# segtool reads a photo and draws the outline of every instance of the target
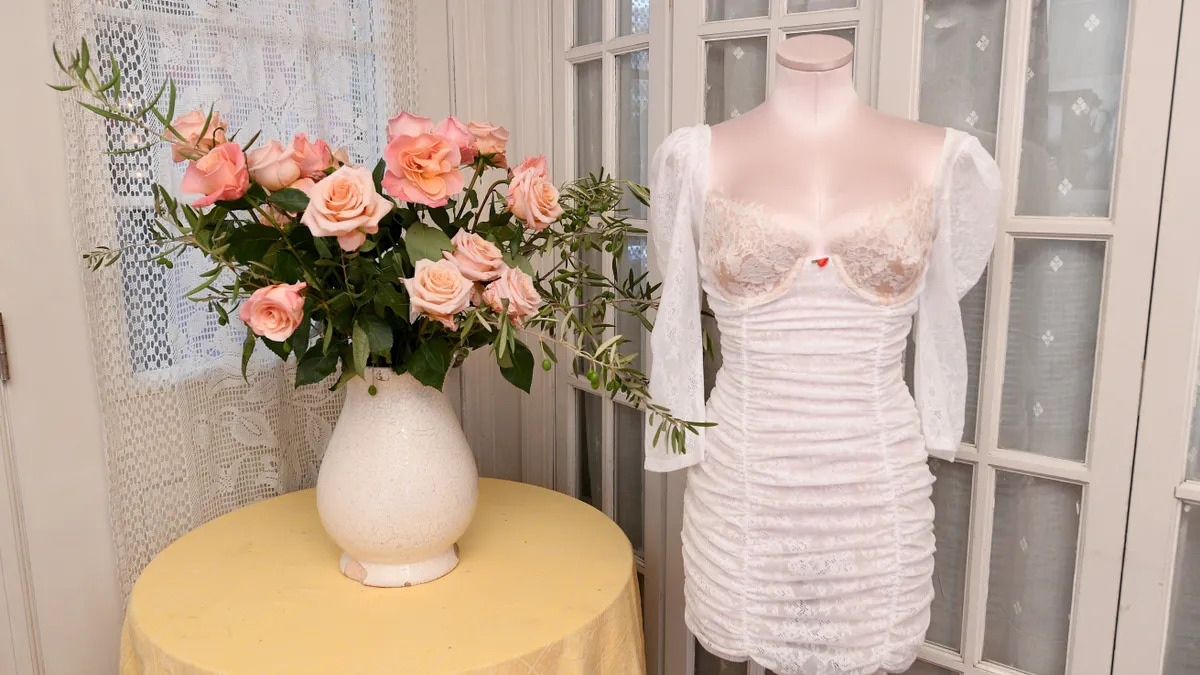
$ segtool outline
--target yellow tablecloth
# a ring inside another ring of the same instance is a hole
[[[120,674],[336,675],[565,674],[642,675],[645,671],[638,589],[630,544],[619,528],[595,509],[561,494],[523,484],[483,479],[475,522],[460,543],[460,565],[446,577],[428,584],[402,589],[365,588],[338,572],[339,549],[325,535],[316,513],[314,491],[297,492],[252,505],[210,522],[173,543],[147,567],[132,592],[122,635]]]

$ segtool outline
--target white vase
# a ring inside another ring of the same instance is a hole
[[[458,563],[455,542],[464,534],[475,512],[478,490],[478,477],[474,458],[449,401],[442,392],[422,384],[408,374],[398,375],[387,369],[371,368],[365,379],[357,378],[348,382],[345,402],[322,462],[317,483],[317,508],[325,530],[344,552],[339,565],[346,576],[368,586],[395,587],[426,583],[449,573]],[[368,393],[374,384],[376,395]]]

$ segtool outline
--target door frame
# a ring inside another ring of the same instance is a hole
[[[1181,505],[1200,505],[1200,483],[1185,478],[1193,409],[1196,404],[1200,350],[1200,276],[1196,271],[1194,253],[1200,246],[1200,232],[1194,225],[1194,187],[1200,176],[1200,128],[1187,122],[1200,112],[1200,4],[1185,2],[1178,37],[1178,53],[1161,216],[1158,225],[1158,240],[1136,452],[1113,673],[1161,672],[1166,654],[1166,642],[1181,519]]]

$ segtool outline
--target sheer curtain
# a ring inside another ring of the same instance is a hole
[[[97,274],[84,271],[92,338],[107,437],[111,516],[122,586],[127,595],[143,566],[172,540],[204,522],[250,502],[312,485],[341,400],[321,384],[293,391],[294,363],[280,364],[275,356],[258,349],[245,382],[239,370],[244,327],[235,320],[223,328],[205,308],[180,299],[205,269],[202,261],[191,257],[168,269],[141,261],[144,255],[132,255]],[[411,0],[53,0],[52,15],[60,51],[70,49],[86,36],[94,53],[113,53],[123,68],[122,106],[143,107],[167,76],[181,88],[177,114],[213,103],[244,141],[258,128],[267,140],[304,132],[348,149],[358,162],[380,155],[385,117],[415,103],[416,83]],[[89,114],[68,100],[63,106],[73,211],[80,252],[98,245],[118,246],[142,241],[152,216],[151,182],[177,186],[182,171],[162,149],[146,154],[103,156],[105,150],[135,147],[143,142],[133,130]]]

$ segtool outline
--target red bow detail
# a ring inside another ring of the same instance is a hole
[[[829,257],[821,257],[823,258],[815,259],[813,262],[822,268],[826,266],[829,261]]]

